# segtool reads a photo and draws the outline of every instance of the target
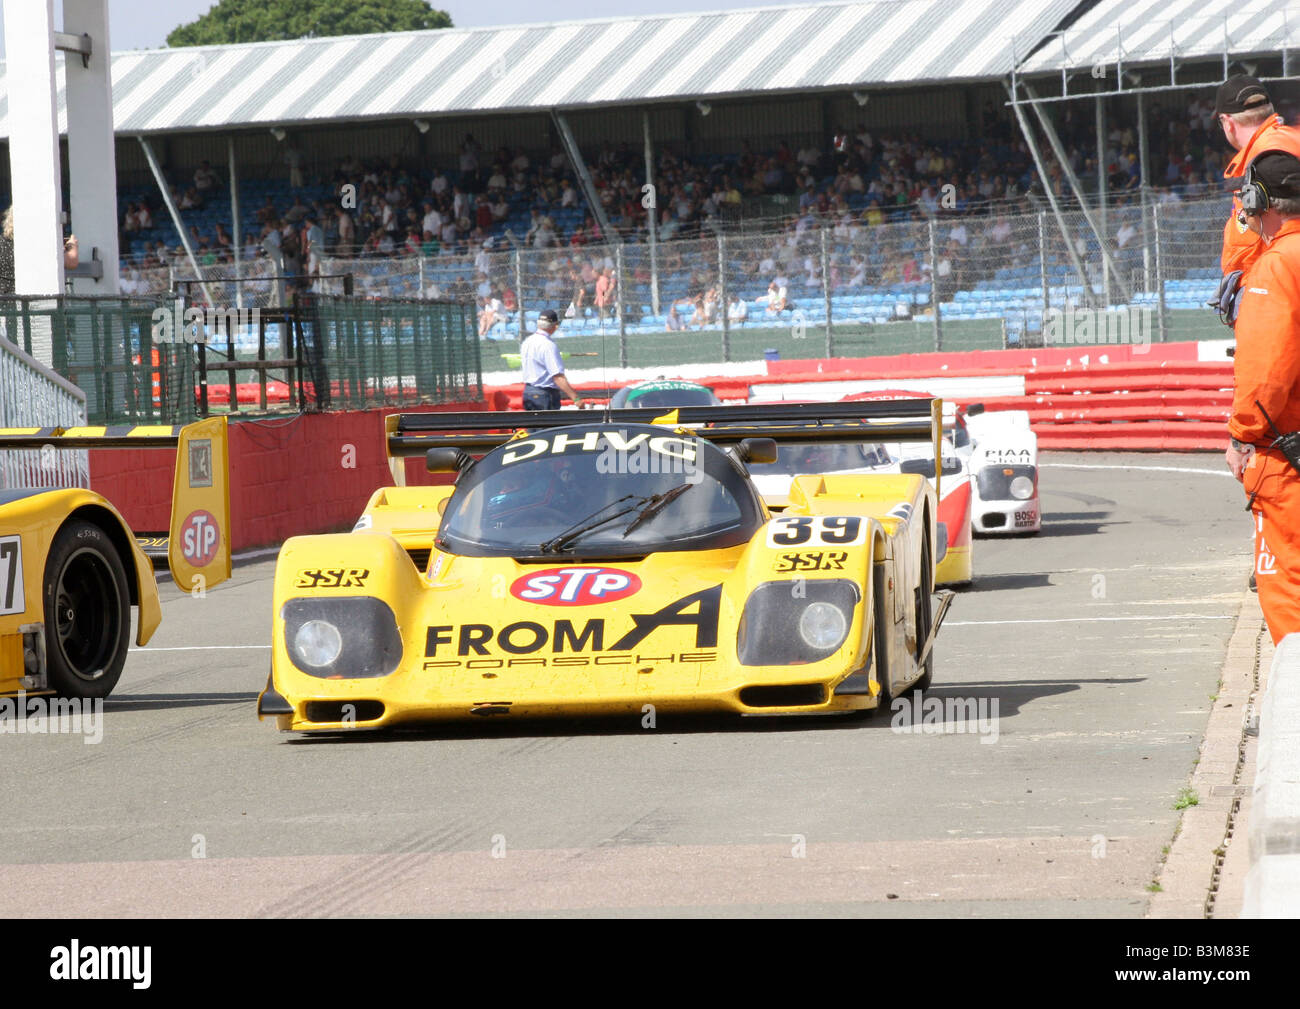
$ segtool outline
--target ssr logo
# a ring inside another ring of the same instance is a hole
[[[636,574],[616,568],[574,566],[576,567],[550,568],[517,578],[509,588],[514,597],[524,601],[559,606],[584,606],[610,602],[629,597],[640,590],[642,583]]]
[[[298,572],[294,584],[294,588],[357,588],[364,587],[370,574],[369,569],[355,568],[341,569],[305,569]]]
[[[220,540],[220,531],[216,518],[208,511],[200,509],[188,515],[182,526],[182,552],[186,561],[196,567],[203,567],[211,563],[215,558]]]

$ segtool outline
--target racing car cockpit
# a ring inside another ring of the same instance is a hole
[[[510,556],[520,559],[641,556],[651,552],[714,549],[746,543],[764,520],[763,507],[749,480],[715,444],[693,436],[648,425],[587,424],[538,432],[499,446],[463,472],[442,516],[437,542],[439,549],[464,556]]]

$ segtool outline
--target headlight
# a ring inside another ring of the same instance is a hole
[[[1029,477],[1021,475],[1016,477],[1010,481],[1009,488],[1010,494],[1015,498],[1021,500],[1026,500],[1032,498],[1034,491],[1034,483]]]
[[[799,633],[804,642],[811,648],[817,651],[823,651],[836,648],[846,635],[847,623],[844,613],[839,607],[827,602],[814,602],[805,608],[799,620]]]
[[[803,664],[825,659],[841,647],[848,636],[856,608],[863,596],[856,582],[844,579],[803,579],[762,583],[753,590],[746,601],[737,633],[737,652],[740,663],[747,666]]]
[[[342,639],[337,627],[325,620],[309,620],[301,625],[293,639],[294,649],[298,657],[309,665],[316,667],[328,666],[338,658],[342,650]]]
[[[302,672],[318,678],[365,678],[385,676],[393,672],[401,662],[403,651],[401,638],[392,609],[382,600],[372,597],[303,597],[288,600],[282,605],[283,638],[290,660]]]

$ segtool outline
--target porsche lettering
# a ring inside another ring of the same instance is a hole
[[[686,664],[711,663],[718,661],[719,656],[716,651],[691,651],[663,654],[639,654],[565,655],[549,657],[517,658],[496,658],[427,660],[423,664],[423,669],[463,668],[473,670],[485,669],[540,668],[553,668],[643,666],[649,663],[671,664]]]

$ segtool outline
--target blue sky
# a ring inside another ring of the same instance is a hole
[[[773,0],[622,0],[618,4],[596,0],[551,0],[543,6],[528,0],[433,0],[433,6],[449,11],[456,27],[473,27],[662,13],[672,13],[732,9],[774,5]],[[109,0],[111,44],[114,50],[162,47],[167,34],[180,24],[191,21],[215,5],[213,0]],[[64,28],[62,18],[62,3],[56,0],[55,25]],[[41,0],[3,0],[4,3],[37,2]],[[0,24],[0,48],[3,43],[3,28]]]

